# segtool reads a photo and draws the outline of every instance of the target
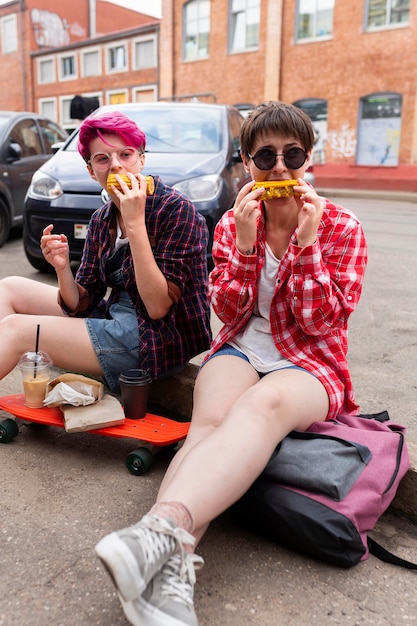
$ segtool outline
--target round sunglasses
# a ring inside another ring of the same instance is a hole
[[[298,147],[293,147],[283,153],[275,153],[271,148],[260,148],[254,155],[248,154],[248,155],[253,161],[256,167],[261,170],[269,170],[273,168],[276,162],[277,156],[282,156],[286,167],[291,170],[295,170],[299,168],[304,164],[308,157],[308,154],[302,149]]]

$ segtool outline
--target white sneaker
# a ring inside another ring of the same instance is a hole
[[[183,544],[195,545],[195,538],[183,529],[177,527],[173,521],[154,515],[147,515],[137,524],[106,536],[96,545],[95,550],[111,577],[121,597],[128,602],[140,598],[147,585],[173,554],[177,552],[184,558],[184,551]]]
[[[199,626],[193,603],[193,595],[195,580],[195,570],[201,568],[204,562],[202,558],[194,554],[185,553],[184,555],[176,554],[171,557],[149,583],[141,598],[128,602],[121,600],[126,617],[133,626]]]

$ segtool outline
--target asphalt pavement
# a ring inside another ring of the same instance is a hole
[[[11,443],[0,446],[1,474],[0,626],[121,626],[127,624],[113,586],[94,554],[94,546],[103,535],[137,521],[151,507],[170,456],[165,451],[158,454],[152,469],[142,477],[133,477],[124,467],[125,456],[136,446],[132,440],[118,440],[89,433],[68,434],[58,428],[41,429],[20,423],[20,433]],[[213,523],[197,550],[205,559],[205,567],[199,572],[194,601],[201,626],[302,626],[306,624],[381,625],[417,624],[417,573],[383,563],[372,557],[347,571],[319,562],[269,542],[237,527],[226,513]],[[334,194],[328,196],[353,210],[362,221],[368,238],[370,257],[361,304],[351,318],[349,363],[361,411],[368,413],[388,409],[392,420],[405,424],[410,447],[417,445],[416,360],[417,326],[415,287],[417,280],[417,205],[414,197],[399,198]],[[417,562],[417,519],[389,510],[379,521],[372,535],[397,555]],[[0,277],[16,273],[47,282],[54,279],[37,274],[26,262],[18,236],[0,249]],[[22,392],[19,375],[15,370],[1,382],[1,394]],[[408,494],[410,508],[416,510],[417,485]]]

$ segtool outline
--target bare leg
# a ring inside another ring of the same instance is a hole
[[[254,378],[256,374],[249,364],[236,357],[225,356],[214,359],[205,365],[196,381],[193,418],[189,439],[174,460],[174,464],[161,486],[157,502],[180,502],[190,511],[195,523],[195,534],[198,540],[210,522],[239,498],[249,487],[264,468],[277,444],[293,429],[305,430],[313,421],[325,420],[328,410],[328,398],[325,389],[315,377],[299,370],[289,369],[271,373],[257,382]]]
[[[17,313],[37,315],[50,315],[63,316],[62,310],[57,302],[57,297],[58,291],[56,287],[22,277],[14,276],[0,280],[0,320],[13,313]]]
[[[57,303],[57,288],[35,281],[19,277],[10,277],[0,281],[0,363],[0,379],[7,375],[15,366],[23,353],[35,349],[37,325],[40,324],[40,338],[39,349],[48,353],[57,367],[77,371],[81,370],[88,375],[103,376],[102,370],[92,345],[85,323],[83,319],[66,317]]]
[[[104,375],[90,340],[85,321],[80,318],[74,318],[51,316],[23,315],[16,314],[7,317],[0,322],[0,353],[2,357],[0,361],[0,379],[7,375],[16,365],[24,352],[34,350],[35,344],[37,325],[40,324],[40,333],[39,350],[47,352],[56,366],[60,368],[76,371],[81,371],[88,375],[97,376]]]

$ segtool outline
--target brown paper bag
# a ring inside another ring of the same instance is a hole
[[[81,393],[77,390],[82,387],[88,390],[88,405],[98,401],[103,397],[104,391],[103,384],[99,381],[82,375],[71,373],[66,373],[57,377],[48,383],[44,405],[47,406],[60,406],[66,404],[77,406],[81,404],[87,404],[82,399],[86,392]],[[61,383],[65,386],[65,392],[61,398],[59,388]],[[52,402],[48,397],[49,393],[56,396]],[[73,387],[73,392],[72,392],[74,400],[71,402],[71,391]],[[51,393],[54,389],[57,393],[55,394]]]
[[[124,412],[121,404],[117,398],[106,393],[101,399],[93,404],[85,406],[73,406],[66,404],[61,406],[64,415],[65,429],[68,432],[80,432],[124,424],[125,418]]]

